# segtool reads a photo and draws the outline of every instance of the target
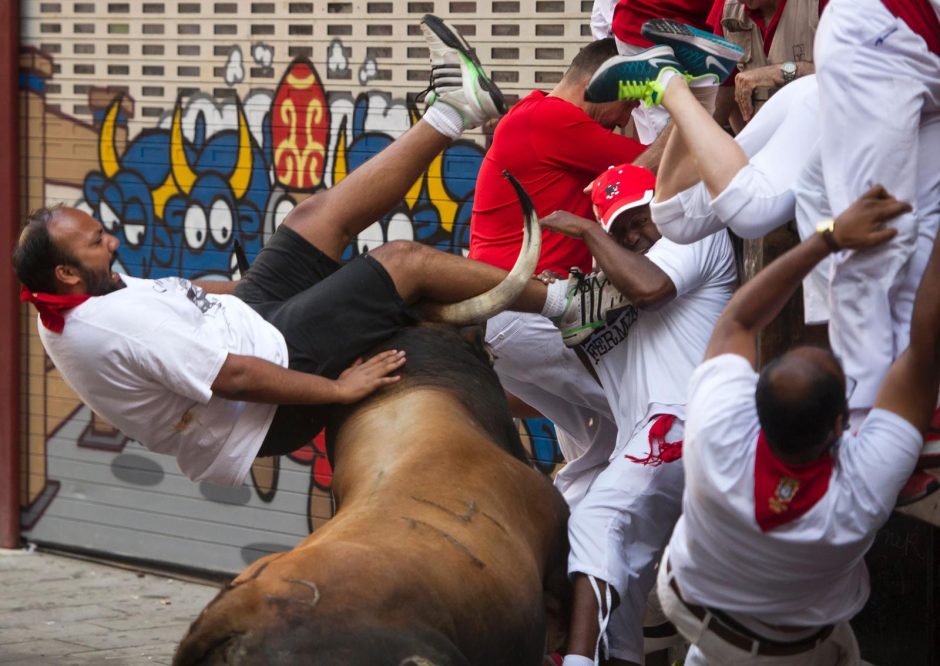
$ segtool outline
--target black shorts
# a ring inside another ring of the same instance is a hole
[[[234,292],[281,332],[288,345],[289,368],[334,379],[359,356],[396,333],[400,328],[416,321],[398,293],[390,276],[380,263],[368,255],[362,255],[341,266],[289,228],[281,227],[265,246]],[[281,405],[258,455],[274,455],[293,451],[305,444],[323,428],[327,407],[315,405]]]

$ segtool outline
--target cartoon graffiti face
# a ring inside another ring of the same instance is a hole
[[[183,137],[181,104],[177,104],[170,130],[151,130],[142,134],[129,144],[122,158],[118,159],[114,146],[113,133],[118,106],[116,101],[106,115],[99,149],[102,171],[89,174],[85,182],[85,196],[97,219],[122,241],[122,261],[131,275],[153,278],[175,275],[231,277],[234,266],[233,251],[235,238],[241,242],[249,258],[253,258],[262,246],[263,213],[271,190],[265,158],[248,129],[243,110],[238,103],[238,129],[219,131],[207,140],[205,119],[200,111],[195,122],[195,138],[191,143]]]

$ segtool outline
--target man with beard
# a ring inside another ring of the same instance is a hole
[[[285,454],[305,444],[322,429],[327,414],[323,404],[356,401],[397,377],[388,376],[404,364],[404,355],[392,350],[346,369],[358,356],[415,320],[408,305],[421,301],[452,303],[480,294],[503,280],[506,271],[412,243],[389,243],[340,267],[339,258],[350,240],[397,203],[436,156],[463,132],[501,114],[503,99],[463,40],[439,19],[429,15],[421,22],[436,66],[458,72],[458,85],[432,88],[431,103],[422,120],[382,152],[331,189],[315,194],[293,210],[231,294],[206,294],[205,286],[179,278],[148,280],[120,276],[110,270],[119,242],[94,219],[76,208],[45,209],[32,216],[15,249],[12,263],[24,287],[23,296],[40,310],[42,344],[68,384],[96,412],[152,450],[176,456],[180,468],[192,479],[232,485],[241,484],[256,456]],[[531,280],[513,305],[516,309],[561,315],[565,304],[565,285],[551,288]]]

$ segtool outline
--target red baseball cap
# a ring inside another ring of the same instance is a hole
[[[627,163],[616,166],[612,166],[593,181],[591,192],[591,198],[595,212],[603,229],[608,233],[612,223],[618,215],[626,210],[648,204],[653,200],[656,181],[655,175],[648,169]]]

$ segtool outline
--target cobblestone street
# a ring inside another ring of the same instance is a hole
[[[47,553],[0,549],[0,663],[4,666],[80,666],[105,663],[125,665],[170,664],[176,645],[192,621],[219,588]]]

